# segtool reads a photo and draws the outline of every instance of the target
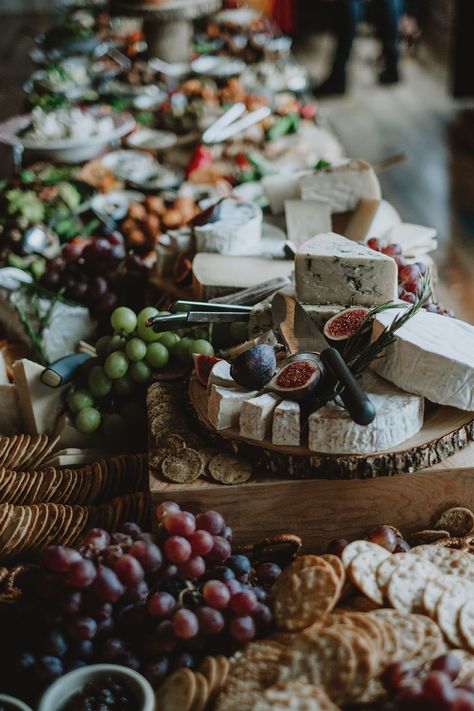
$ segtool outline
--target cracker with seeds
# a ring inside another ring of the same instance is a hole
[[[214,480],[227,485],[244,483],[250,479],[252,475],[252,467],[251,463],[245,460],[237,458],[225,453],[220,453],[211,459],[208,464],[209,474]]]
[[[169,481],[177,483],[189,483],[196,480],[202,473],[204,467],[202,458],[196,450],[185,448],[173,452],[164,459],[161,465],[161,470],[164,477]]]

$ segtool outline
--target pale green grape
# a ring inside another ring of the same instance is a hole
[[[75,424],[78,430],[84,433],[91,433],[96,431],[100,425],[101,421],[101,414],[96,408],[90,407],[85,407],[78,413],[75,420]]]
[[[152,328],[146,327],[145,323],[143,323],[138,325],[137,329],[137,333],[138,337],[148,343],[152,342],[156,342],[160,340],[161,334],[155,332]]]
[[[145,342],[139,338],[135,337],[129,340],[126,346],[125,351],[128,357],[132,361],[137,362],[141,360],[145,357],[147,351],[147,347]]]
[[[122,350],[126,347],[127,341],[126,335],[118,334],[114,334],[109,340],[109,344],[108,353],[111,353],[118,350]]]
[[[202,339],[198,339],[193,342],[192,353],[202,354],[205,355],[212,356],[214,355],[214,351],[213,347],[209,341]]]
[[[119,307],[114,310],[111,316],[111,326],[115,331],[127,333],[132,333],[135,329],[137,325],[137,316],[129,307]]]
[[[95,345],[95,347],[98,357],[105,358],[110,351],[111,336],[103,336],[99,338]]]
[[[75,414],[79,413],[83,408],[88,407],[92,407],[94,404],[94,399],[92,395],[88,390],[84,389],[78,389],[70,394],[68,397],[68,405],[71,411]]]
[[[109,394],[112,387],[112,381],[107,376],[102,366],[94,366],[89,374],[88,381],[88,385],[91,392],[95,397],[104,397]]]
[[[145,324],[148,319],[158,315],[159,311],[154,307],[149,306],[144,308],[140,311],[138,315],[137,320],[138,325]]]
[[[129,372],[121,378],[113,381],[113,388],[114,392],[121,396],[126,397],[130,396],[133,392],[135,388],[135,384],[130,377]]]
[[[124,437],[127,433],[127,424],[124,419],[119,413],[113,413],[108,415],[104,418],[103,425],[102,429],[106,437],[111,439]]]
[[[171,352],[176,345],[180,340],[180,337],[175,333],[171,331],[161,332],[159,341],[167,350]]]
[[[165,367],[169,360],[169,353],[163,344],[159,342],[157,343],[152,343],[147,346],[146,360],[149,365],[153,368],[161,368]]]
[[[194,343],[193,339],[187,337],[183,337],[176,345],[173,350],[173,353],[181,364],[186,365],[190,364],[192,360],[192,350]]]
[[[104,368],[106,374],[111,380],[116,380],[124,376],[128,370],[129,364],[128,359],[123,351],[117,351],[110,354],[105,361]]]
[[[131,364],[129,368],[129,373],[131,377],[135,382],[140,383],[144,383],[148,382],[151,376],[151,369],[145,361],[139,361]]]

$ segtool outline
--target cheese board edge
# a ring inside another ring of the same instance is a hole
[[[407,445],[413,440],[421,439],[419,444],[371,454],[325,454],[313,452],[305,447],[284,448],[273,445],[270,440],[255,441],[240,437],[235,429],[217,431],[207,419],[207,391],[192,374],[186,388],[186,395],[189,412],[200,433],[211,442],[252,460],[256,470],[266,474],[283,475],[292,478],[355,479],[365,479],[413,472],[433,466],[465,448],[474,438],[474,414],[443,406],[436,407],[434,416],[444,414],[453,424],[445,427],[438,425],[426,440],[422,441],[423,433],[429,426],[429,416],[425,420],[424,426],[416,436],[407,441]]]

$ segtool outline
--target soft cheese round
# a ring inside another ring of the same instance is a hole
[[[212,252],[229,255],[240,256],[259,254],[261,250],[262,223],[263,215],[261,209],[255,204],[229,198],[222,201],[218,209],[217,219],[200,226],[195,227],[196,248],[197,252]]]

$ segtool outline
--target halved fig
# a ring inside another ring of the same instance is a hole
[[[216,357],[203,354],[193,354],[194,366],[195,372],[197,377],[199,381],[202,385],[207,386],[210,374],[215,364],[222,359]]]
[[[299,400],[305,399],[314,391],[320,380],[322,373],[319,363],[319,359],[315,356],[314,358],[300,358],[293,360],[282,367],[266,386],[268,390],[280,394],[285,398]]]
[[[367,308],[359,306],[355,306],[344,309],[329,319],[324,326],[324,335],[332,341],[342,341],[347,339],[354,335],[360,327],[363,322],[366,318],[370,310]]]

